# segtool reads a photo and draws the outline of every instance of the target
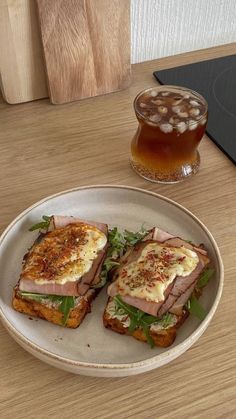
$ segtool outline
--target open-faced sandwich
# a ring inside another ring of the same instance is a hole
[[[202,290],[214,270],[207,268],[210,262],[207,252],[202,245],[198,246],[179,237],[174,236],[157,228],[153,228],[142,238],[133,245],[127,247],[126,253],[120,258],[118,266],[113,268],[111,272],[112,282],[108,287],[108,294],[109,298],[105,309],[103,318],[104,326],[118,333],[131,335],[138,340],[146,341],[152,346],[166,347],[172,344],[175,339],[177,330],[183,323],[190,313],[196,314],[199,318],[204,318],[204,312],[197,300]]]
[[[18,282],[14,289],[13,300],[13,307],[20,312],[45,319],[53,323],[73,328],[78,327],[90,309],[91,302],[96,295],[104,275],[103,265],[105,260],[108,246],[108,228],[106,224],[83,220],[74,217],[54,216],[49,217],[44,216],[42,222],[35,225],[30,230],[40,229],[40,234],[24,258],[22,271]]]

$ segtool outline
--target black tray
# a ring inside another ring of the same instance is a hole
[[[153,73],[156,78],[161,84],[178,85],[192,89],[200,93],[207,100],[209,107],[209,115],[207,127],[207,134],[226,155],[236,164],[236,55],[233,55],[211,60],[159,71]]]

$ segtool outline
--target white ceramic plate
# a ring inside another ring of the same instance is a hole
[[[111,376],[116,377],[136,374],[159,367],[173,360],[184,352],[200,337],[207,327],[217,307],[221,296],[223,284],[223,266],[218,247],[210,232],[196,217],[183,207],[176,203],[159,195],[144,190],[121,186],[101,185],[86,187],[65,191],[42,200],[23,212],[9,225],[0,238],[0,270],[1,274],[0,291],[0,314],[3,323],[13,338],[25,349],[38,358],[54,366],[75,373],[96,376]],[[52,214],[71,215],[108,223],[109,225],[136,231],[145,223],[145,227],[158,226],[165,230],[198,243],[204,243],[208,250],[215,268],[215,275],[206,288],[201,300],[208,314],[202,323],[191,315],[179,330],[176,340],[171,347],[164,349],[159,348],[151,349],[147,344],[139,342],[128,336],[122,336],[104,328],[102,322],[102,316],[107,297],[104,289],[92,304],[92,313],[88,314],[79,329],[69,329],[54,325],[39,319],[32,320],[27,316],[14,311],[11,306],[12,288],[17,282],[21,268],[22,258],[38,234],[28,232],[28,228],[43,216]]]

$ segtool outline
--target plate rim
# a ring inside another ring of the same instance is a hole
[[[83,369],[118,370],[124,371],[131,370],[138,368],[149,367],[160,359],[160,365],[165,365],[165,358],[171,357],[171,359],[175,359],[178,355],[184,352],[184,347],[189,348],[193,339],[195,343],[200,333],[205,331],[217,308],[222,294],[224,279],[224,267],[221,255],[217,244],[212,234],[201,220],[189,210],[177,202],[158,193],[137,187],[119,184],[114,185],[110,184],[91,184],[67,189],[45,197],[28,207],[15,217],[9,225],[5,228],[0,237],[0,246],[8,233],[16,223],[28,213],[42,204],[62,195],[82,190],[97,189],[103,188],[108,189],[121,189],[130,190],[146,194],[167,202],[188,214],[204,231],[208,237],[216,254],[219,267],[219,285],[214,302],[206,317],[190,335],[183,341],[173,348],[169,348],[164,352],[150,357],[144,360],[133,362],[117,364],[108,364],[92,362],[87,362],[69,359],[44,349],[30,340],[29,338],[25,336],[14,327],[4,314],[0,304],[0,318],[3,325],[12,337],[16,337],[17,341],[29,347],[40,355],[50,359],[65,365],[72,366]]]

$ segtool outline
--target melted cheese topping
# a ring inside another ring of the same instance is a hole
[[[123,295],[127,295],[147,300],[148,301],[159,302],[165,299],[164,293],[168,286],[168,285],[172,283],[176,276],[187,276],[191,274],[196,267],[199,261],[198,254],[184,247],[169,247],[156,243],[149,243],[142,251],[138,259],[124,266],[120,271],[116,284],[117,284],[118,294]]]
[[[56,229],[46,234],[39,243],[34,246],[27,255],[21,278],[33,280],[38,284],[46,284],[48,283],[63,284],[77,280],[90,270],[94,261],[97,257],[99,252],[104,248],[107,242],[107,238],[105,234],[94,226],[83,224],[71,224],[65,227]]]

